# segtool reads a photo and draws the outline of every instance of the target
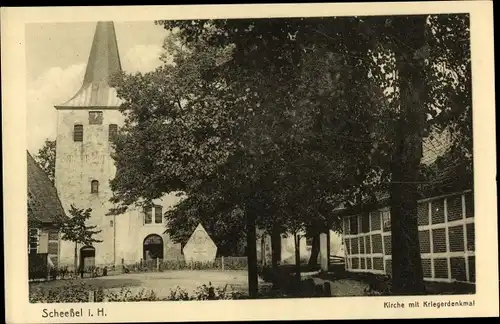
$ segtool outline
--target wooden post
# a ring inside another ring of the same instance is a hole
[[[328,248],[328,242],[327,233],[320,233],[320,261],[320,266],[321,272],[328,272],[329,255]]]
[[[325,281],[323,285],[324,291],[324,296],[326,297],[330,297],[332,296],[331,291],[331,286],[330,282],[326,281]]]
[[[224,256],[222,256],[221,259],[221,266],[223,272],[224,270]]]
[[[252,299],[257,298],[258,294],[258,269],[257,265],[256,236],[255,211],[251,209],[246,209],[246,220],[247,226],[246,230],[247,238],[247,247],[248,269],[248,281],[249,297]]]
[[[156,259],[156,269],[159,273],[159,268],[160,264],[158,256]]]

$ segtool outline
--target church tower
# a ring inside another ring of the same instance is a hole
[[[116,90],[109,85],[110,78],[115,74],[121,72],[121,64],[113,22],[98,22],[96,27],[86,70],[81,88],[71,99],[55,107],[58,113],[56,151],[55,185],[64,208],[68,214],[71,204],[80,209],[92,208],[92,217],[90,223],[98,226],[101,231],[99,238],[104,242],[94,245],[94,260],[98,263],[109,263],[116,262],[114,247],[115,243],[114,218],[106,215],[111,206],[109,200],[112,194],[109,185],[109,180],[113,178],[116,171],[111,155],[111,139],[116,133],[119,125],[123,123],[123,117],[118,109],[121,103],[116,94]],[[91,259],[92,250],[89,246],[87,253]]]
[[[97,237],[103,243],[96,243],[91,246],[77,246],[77,262],[86,266],[106,266],[116,265],[122,262],[137,262],[148,257],[166,259],[179,257],[180,246],[171,243],[165,233],[164,211],[176,202],[175,196],[169,195],[155,202],[155,206],[148,210],[132,209],[125,214],[113,216],[106,215],[113,206],[109,200],[112,196],[109,181],[115,177],[116,169],[111,153],[112,148],[111,141],[124,121],[124,117],[119,110],[121,101],[117,96],[116,90],[110,86],[110,77],[122,71],[115,30],[113,22],[98,22],[96,28],[82,85],[78,92],[69,100],[55,107],[58,114],[56,148],[55,185],[64,209],[69,216],[70,205],[80,209],[92,208],[91,218],[89,224],[96,225],[101,232]],[[74,262],[74,242],[61,242],[61,264],[71,266]]]

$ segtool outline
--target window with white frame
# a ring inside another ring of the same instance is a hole
[[[29,233],[28,252],[31,253],[38,253],[39,239],[39,229],[35,228],[31,228],[30,230],[29,228]]]
[[[156,205],[155,206],[147,208],[145,208],[144,213],[144,224],[159,224],[163,223],[163,217],[162,206]]]

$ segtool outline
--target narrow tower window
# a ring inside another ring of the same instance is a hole
[[[90,111],[89,114],[89,124],[92,125],[101,125],[103,122],[103,115],[102,111]]]
[[[145,208],[145,216],[144,223],[147,224],[151,224],[152,222],[152,209],[150,208]]]
[[[155,223],[162,223],[162,206],[156,206],[154,207],[155,211]]]
[[[116,137],[118,130],[118,126],[115,124],[110,124],[109,127],[109,131],[108,135],[109,141],[113,141]]]
[[[91,183],[91,193],[98,193],[99,191],[99,181],[95,180],[92,180]]]
[[[82,142],[83,140],[83,125],[77,124],[78,125],[74,125],[74,130],[73,134],[74,138],[74,142]]]

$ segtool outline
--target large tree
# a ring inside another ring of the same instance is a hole
[[[165,65],[154,72],[143,75],[122,75],[116,82],[118,93],[125,101],[122,110],[128,119],[116,143],[117,177],[110,183],[116,194],[114,200],[122,208],[159,197],[167,192],[182,191],[190,200],[178,206],[178,212],[201,208],[199,212],[226,217],[235,209],[241,210],[243,217],[229,218],[236,228],[245,227],[248,237],[249,279],[251,296],[256,294],[255,226],[259,225],[272,233],[310,229],[332,223],[331,210],[342,201],[354,204],[375,198],[378,191],[391,189],[393,206],[399,206],[403,198],[396,189],[397,185],[408,193],[406,204],[413,206],[416,202],[414,179],[419,170],[419,142],[431,122],[426,120],[428,91],[421,84],[430,82],[433,72],[423,75],[428,66],[422,32],[429,29],[426,19],[415,18],[417,25],[396,17],[344,17],[338,18],[172,21],[160,22],[166,29],[179,31],[164,46],[174,58],[174,65]],[[410,234],[395,260],[407,260],[416,265],[414,271],[408,267],[395,270],[397,285],[405,290],[419,290],[421,279],[416,229],[411,223],[396,227],[394,238]],[[422,46],[404,50],[402,36],[410,33]],[[401,217],[395,208],[393,217],[399,217],[402,225],[417,214],[413,207]],[[402,176],[411,177],[412,186],[400,186]],[[396,160],[404,163],[405,175],[398,171]],[[405,126],[412,132],[401,133]],[[421,109],[415,97],[426,107]],[[175,213],[166,215],[174,220]],[[413,271],[408,277],[406,271]]]
[[[260,42],[258,35],[249,31],[246,42],[212,44],[213,37],[221,32],[221,26],[211,25],[204,29],[204,34],[192,41],[187,40],[181,31],[180,40],[184,47],[176,47],[175,41],[167,44],[174,55],[175,66],[165,66],[152,73],[144,75],[124,76],[117,82],[118,94],[126,100],[121,110],[127,115],[126,124],[116,142],[117,177],[111,183],[116,195],[114,201],[127,205],[156,198],[166,192],[180,190],[190,197],[206,195],[211,200],[210,207],[220,211],[226,208],[241,208],[244,212],[248,237],[248,258],[254,258],[255,239],[254,235],[256,223],[270,230],[277,227],[296,228],[302,224],[314,223],[319,214],[315,209],[328,207],[333,196],[354,186],[352,180],[363,176],[348,161],[347,156],[364,159],[362,153],[369,145],[369,127],[360,128],[358,118],[337,118],[349,111],[362,115],[373,99],[365,100],[365,104],[349,109],[342,93],[342,82],[353,77],[343,66],[344,56],[336,56],[332,49],[324,48],[332,42],[321,36],[325,45],[309,50],[306,46],[315,44],[297,42],[287,30],[274,35],[275,29],[269,29],[269,20],[244,22],[258,27],[266,38]],[[314,63],[317,58],[331,66],[324,76]],[[311,92],[319,75],[327,82]],[[284,20],[279,22],[282,26],[292,23],[305,23]],[[358,97],[367,92],[360,89]],[[244,59],[241,55],[250,48]],[[133,156],[125,152],[136,151]]]

